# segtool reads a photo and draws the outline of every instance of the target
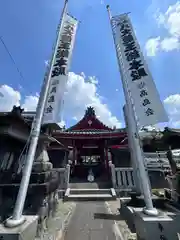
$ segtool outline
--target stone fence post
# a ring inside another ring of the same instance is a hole
[[[65,182],[66,188],[69,188],[70,172],[70,164],[68,164],[66,165],[65,174]]]
[[[109,160],[109,164],[111,172],[111,178],[113,186],[114,189],[116,186],[116,177],[115,168],[114,164],[110,161]]]

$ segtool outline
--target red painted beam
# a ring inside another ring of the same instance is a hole
[[[109,148],[115,149],[119,149],[128,148],[128,144],[123,144],[125,145],[117,145],[109,146]]]

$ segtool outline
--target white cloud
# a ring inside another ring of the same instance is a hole
[[[24,102],[22,106],[23,107],[25,111],[35,111],[36,109],[39,97],[37,93],[36,96],[33,96],[29,95],[31,96],[26,96],[24,100]]]
[[[180,1],[177,1],[174,5],[170,5],[165,13],[161,13],[158,9],[158,11],[155,15],[156,22],[157,22],[159,27],[163,27],[166,31],[167,32],[167,36],[163,38],[159,36],[157,37],[152,38],[147,41],[145,48],[148,56],[155,56],[157,52],[161,50],[166,52],[174,50],[180,49]]]
[[[82,71],[80,75],[84,78],[86,78],[86,76],[84,72],[83,73]]]
[[[69,75],[69,80],[67,86],[67,90],[65,94],[64,101],[64,115],[67,119],[71,118],[79,120],[84,114],[86,107],[91,105],[95,108],[97,116],[100,116],[100,120],[109,126],[113,127],[111,126],[121,127],[121,122],[114,116],[112,114],[107,105],[102,102],[102,98],[97,92],[97,86],[98,80],[94,77],[90,77],[86,80],[85,81],[84,75],[77,75],[71,72]]]
[[[173,5],[169,6],[169,7],[166,13],[165,14],[164,26],[168,29],[169,33],[173,36],[179,37],[180,35],[180,2],[178,1]]]
[[[95,76],[92,76],[88,77],[88,81],[87,79],[88,82],[93,84],[96,85],[98,84],[98,80]],[[85,80],[86,76],[84,75],[85,76],[81,75]]]
[[[13,106],[16,105],[20,105],[21,95],[19,91],[15,91],[12,87],[5,85],[1,85],[0,88],[0,94],[1,92],[0,99],[0,111],[8,111],[12,110]]]
[[[170,37],[168,38],[164,38],[161,42],[161,49],[167,52],[170,51],[177,49],[180,47],[180,43],[178,39],[174,37]]]
[[[174,127],[180,127],[180,94],[173,94],[175,95],[171,95],[167,97],[164,101],[165,106],[169,115],[170,125]]]
[[[101,98],[97,93],[97,88],[96,84],[90,82],[85,80],[81,75],[77,75],[73,73],[70,73],[66,92],[65,97],[65,101],[64,112],[65,120],[69,120],[67,119],[78,121],[84,114],[86,107],[90,105],[94,107],[96,111],[97,116],[101,121],[109,126],[115,126],[120,129],[122,123],[114,116],[112,114],[107,105],[102,102]],[[21,97],[21,93],[15,90],[11,87],[6,85],[0,85],[0,111],[11,111],[14,105],[22,105],[22,107],[29,111],[34,111],[36,108],[38,100],[38,94],[31,96],[26,96],[22,102]],[[180,127],[180,94],[175,94],[167,97],[164,101],[164,103],[168,113],[170,121],[169,124],[173,127]],[[63,126],[66,123],[63,121],[59,124]]]
[[[87,79],[87,82],[85,79],[85,74],[77,75],[74,73],[70,73],[66,91],[64,98],[64,104],[63,111],[64,111],[63,115],[65,116],[65,120],[73,119],[78,121],[84,114],[86,107],[92,105],[95,109],[97,114],[100,118],[101,121],[111,127],[115,126],[120,129],[122,123],[114,116],[112,114],[107,105],[102,102],[102,97],[98,95],[97,90],[97,85],[98,81],[94,76]],[[6,85],[2,85],[0,88],[0,111],[10,111],[14,105],[19,105],[21,104],[24,109],[30,111],[35,111],[37,105],[38,99],[38,94],[34,95],[26,96],[22,102],[21,97],[21,93]]]
[[[162,13],[158,11],[157,13],[156,11],[156,14],[154,16],[157,22],[159,27],[164,24],[165,20],[165,17],[163,13],[162,15]]]
[[[65,122],[66,121],[61,120],[63,121],[61,121],[57,124],[62,128],[66,125]]]
[[[147,56],[151,56],[151,57],[155,56],[158,50],[159,50],[160,42],[160,37],[155,37],[157,38],[150,38],[146,43],[145,47],[147,54]]]
[[[49,60],[45,60],[44,62],[45,66],[48,66],[49,64]]]
[[[77,117],[75,115],[72,119],[76,121],[78,121]]]

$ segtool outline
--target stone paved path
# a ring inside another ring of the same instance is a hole
[[[67,230],[65,234],[64,240],[114,240],[116,239],[115,235],[113,231],[113,220],[109,219],[108,220],[109,213],[108,215],[107,210],[104,202],[81,202],[77,203],[75,211],[67,228]]]

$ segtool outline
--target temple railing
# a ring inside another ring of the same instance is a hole
[[[111,175],[113,188],[114,188],[119,192],[124,191],[126,192],[131,191],[135,188],[135,184],[133,172],[133,168],[115,168],[114,164],[110,163]]]
[[[115,188],[116,192],[130,192],[135,190],[136,188],[136,186],[134,178],[133,168],[118,168],[113,165],[115,164],[110,164],[111,173],[111,177],[113,188]],[[148,167],[147,169],[149,174],[157,171],[157,173],[166,170],[161,170],[163,169],[156,167],[158,166],[153,166],[155,167]],[[160,181],[159,179],[158,181]],[[154,187],[154,184],[153,185]]]
[[[118,190],[123,191],[132,191],[135,187],[135,185],[133,173],[133,168],[115,168],[116,182],[116,188],[118,188]]]
[[[111,163],[110,165],[111,175],[112,184],[117,193],[122,192],[127,192],[136,191],[136,185],[134,175],[133,168],[118,168],[114,166],[115,165]],[[150,167],[147,168],[147,172],[149,177],[149,184],[150,184],[152,188],[163,188],[167,185],[166,180],[164,173],[161,173],[166,171],[166,169],[158,169],[156,165],[154,168],[150,168]]]

